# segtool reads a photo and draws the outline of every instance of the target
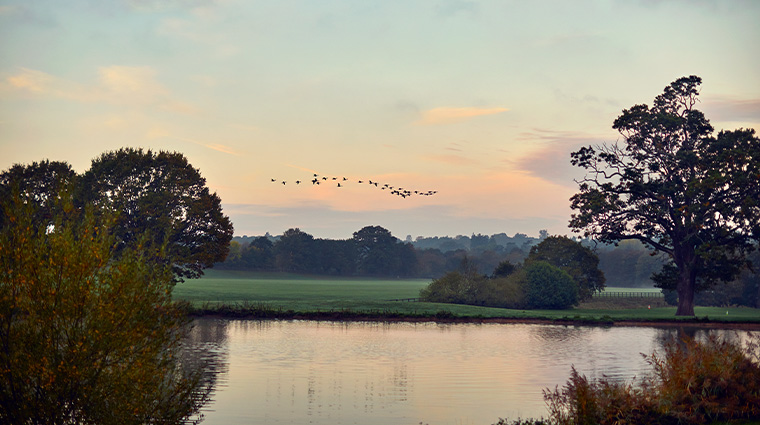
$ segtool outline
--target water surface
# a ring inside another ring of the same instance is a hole
[[[580,372],[590,377],[608,376],[617,379],[628,379],[648,373],[649,368],[642,355],[660,347],[663,340],[677,331],[642,327],[587,327],[517,324],[457,324],[232,320],[203,318],[196,321],[190,340],[192,346],[210,355],[217,374],[217,384],[212,403],[206,408],[204,425],[237,424],[378,424],[483,425],[495,423],[499,418],[538,417],[547,415],[542,390],[566,383],[572,365]]]

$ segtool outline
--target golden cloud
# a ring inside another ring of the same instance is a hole
[[[417,125],[434,125],[447,124],[459,122],[475,117],[496,114],[508,111],[509,109],[500,107],[492,108],[485,108],[465,107],[461,108],[437,107],[423,112],[421,119],[416,122]]]
[[[133,105],[153,105],[170,111],[187,115],[198,113],[198,108],[193,105],[173,99],[168,90],[156,80],[156,73],[153,68],[145,66],[138,67],[122,66],[107,66],[98,68],[98,81],[93,84],[83,84],[65,79],[37,70],[21,68],[19,72],[4,79],[0,84],[0,90],[9,90],[30,93],[36,96],[48,96],[68,99],[81,102],[105,102],[114,104]]]
[[[7,77],[7,82],[12,86],[16,88],[29,90],[35,92],[43,92],[53,79],[50,75],[43,72],[24,68],[22,68],[22,72],[16,75]]]

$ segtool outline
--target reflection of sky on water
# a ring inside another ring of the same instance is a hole
[[[490,424],[502,417],[537,417],[547,414],[541,390],[564,384],[573,364],[579,372],[591,377],[607,376],[624,380],[649,371],[641,353],[650,353],[676,331],[640,327],[614,328],[538,325],[313,322],[309,321],[237,321],[199,319],[193,332],[192,343],[201,343],[214,359],[215,367],[219,372],[217,390],[203,424],[281,423],[346,424]]]

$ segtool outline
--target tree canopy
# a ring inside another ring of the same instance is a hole
[[[26,201],[35,204],[33,223],[39,225],[50,221],[55,212],[54,208],[60,205],[59,199],[62,195],[73,191],[78,177],[69,164],[64,162],[44,160],[27,165],[15,164],[9,169],[0,173],[0,200],[10,200],[14,195],[13,191],[17,191],[19,196]],[[0,214],[0,229],[6,224],[5,214]]]
[[[108,152],[93,160],[91,167],[82,177],[78,185],[77,198],[80,202],[91,202],[97,205],[105,204],[118,211],[117,235],[124,244],[130,245],[142,234],[149,233],[155,246],[167,242],[167,256],[177,277],[197,278],[202,275],[202,269],[226,258],[233,230],[230,220],[222,212],[220,197],[210,192],[198,170],[191,166],[182,153],[125,148],[117,151]]]
[[[746,263],[745,257],[760,234],[760,143],[753,129],[722,131],[715,135],[713,128],[702,112],[696,109],[701,81],[697,75],[678,79],[665,88],[664,92],[655,98],[653,106],[637,105],[623,111],[612,125],[623,137],[623,144],[589,146],[572,153],[572,164],[585,169],[587,174],[579,183],[579,192],[571,198],[572,208],[577,211],[571,217],[570,228],[603,242],[613,243],[627,239],[637,239],[653,249],[667,254],[675,270],[669,284],[676,288],[679,299],[677,315],[692,316],[698,276],[706,287],[719,281],[729,281],[738,274]]]
[[[15,189],[24,200],[35,204],[34,224],[49,222],[59,197],[73,194],[75,207],[81,208],[87,204],[92,204],[100,210],[114,211],[117,222],[114,229],[119,250],[134,246],[141,237],[149,237],[146,242],[156,249],[164,245],[165,253],[160,260],[170,263],[176,279],[201,277],[203,269],[225,259],[228,253],[233,230],[230,220],[222,211],[220,198],[207,188],[205,180],[181,153],[173,152],[155,152],[129,148],[105,153],[92,161],[91,169],[78,176],[67,163],[58,161],[43,161],[29,165],[16,165],[0,174],[0,194],[3,199],[9,199]],[[0,228],[7,219],[0,213]]]
[[[361,274],[378,276],[383,275],[410,275],[416,263],[416,257],[413,249],[410,244],[405,244],[393,236],[390,231],[379,226],[366,226],[353,234],[353,241],[356,247],[357,257],[357,269]]]

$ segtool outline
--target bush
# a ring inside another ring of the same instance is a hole
[[[528,308],[543,309],[566,309],[578,304],[578,287],[570,275],[566,272],[544,261],[538,261],[528,265],[525,269],[525,301]]]
[[[428,286],[420,291],[420,297],[422,301],[445,303],[449,303],[468,304],[473,295],[470,294],[471,288],[471,281],[464,275],[459,272],[455,271],[446,274],[440,278],[432,281]]]
[[[0,231],[0,393],[0,423],[31,424],[141,424],[148,423],[181,424],[194,418],[208,398],[210,388],[202,384],[201,369],[191,369],[179,359],[182,338],[187,320],[185,312],[171,300],[172,270],[153,260],[160,253],[128,248],[123,249],[118,257],[114,256],[113,218],[103,210],[96,214],[90,205],[84,213],[75,209],[69,199],[56,209],[50,223],[35,224],[36,210],[16,194],[1,207],[7,222]]]
[[[465,304],[491,307],[512,308],[522,308],[524,304],[524,298],[523,283],[519,272],[503,278],[490,278],[480,275],[463,273],[457,271],[448,273],[442,277],[434,280],[425,288],[420,291],[420,301],[446,303]]]

